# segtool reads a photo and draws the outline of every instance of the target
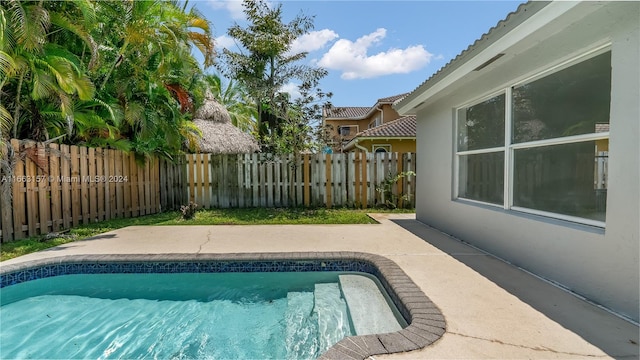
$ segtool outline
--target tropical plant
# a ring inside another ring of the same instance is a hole
[[[408,176],[416,176],[415,172],[411,171],[407,171],[394,174],[390,171],[387,176],[376,189],[377,192],[383,196],[384,202],[384,206],[390,209],[395,209],[401,206],[403,201],[408,201],[411,195],[402,193],[398,194],[394,193],[394,189],[398,181]]]
[[[115,102],[122,109],[123,119],[120,129],[123,136],[131,139],[132,149],[140,154],[154,153],[167,156],[179,151],[187,143],[192,143],[197,132],[189,121],[194,101],[190,92],[202,70],[190,52],[192,45],[203,51],[205,66],[211,65],[213,57],[213,42],[209,23],[195,9],[185,12],[176,1],[135,1],[131,2],[104,2],[100,14],[115,26],[109,29],[99,29],[106,40],[106,58],[110,59],[109,64],[100,75],[99,95],[107,102]]]
[[[47,118],[39,110],[45,105],[54,105],[65,119],[67,129],[71,129],[73,125],[72,103],[76,100],[91,100],[94,94],[94,87],[78,57],[67,48],[49,41],[50,31],[87,35],[81,31],[79,25],[71,21],[65,14],[56,12],[61,9],[69,8],[69,4],[61,6],[47,2],[31,2],[12,0],[4,0],[0,4],[0,55],[4,61],[0,75],[0,90],[7,106],[0,110],[5,129],[7,121],[12,123],[11,136],[16,137],[22,136],[40,140],[49,138]],[[90,37],[81,35],[81,40],[91,43]],[[78,7],[84,7],[88,2],[78,1]],[[85,12],[86,16],[90,16],[90,5]]]
[[[205,68],[213,63],[214,50],[210,23],[194,8],[187,10],[187,2],[171,1],[147,1],[89,0],[55,1],[0,0],[0,135],[3,140],[10,137],[44,140],[64,136],[63,142],[133,150],[142,155],[154,153],[170,156],[199,134],[189,119],[199,95],[198,88],[204,70],[191,53],[192,48],[198,48],[203,54]]]
[[[226,77],[236,79],[242,83],[252,97],[258,113],[258,132],[261,139],[266,137],[275,138],[282,135],[282,124],[289,107],[287,99],[283,98],[281,88],[293,80],[297,80],[303,83],[313,83],[327,75],[327,70],[299,63],[307,56],[307,52],[291,53],[292,42],[313,28],[313,18],[300,14],[287,24],[282,21],[282,4],[271,7],[263,0],[243,0],[244,11],[248,24],[245,28],[237,24],[228,29],[228,35],[235,39],[243,47],[238,53],[224,48],[218,67]],[[273,150],[267,143],[266,150]]]
[[[233,80],[229,80],[225,83],[219,74],[206,74],[203,79],[206,85],[219,103],[224,106],[229,113],[233,125],[237,127],[242,131],[257,135],[257,111],[256,107],[252,105],[252,102],[248,93],[241,83]]]

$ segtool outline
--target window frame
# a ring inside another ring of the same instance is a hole
[[[491,92],[455,108],[454,111],[455,116],[454,117],[454,167],[455,171],[454,182],[454,199],[463,199],[467,201],[494,207],[504,208],[504,205],[478,200],[468,198],[460,197],[459,193],[460,177],[460,156],[473,155],[488,153],[505,152],[505,146],[494,147],[490,148],[471,150],[458,151],[458,135],[459,111],[484,102],[495,97],[505,94],[503,89]],[[505,135],[507,130],[507,123],[506,123],[508,115],[505,112]],[[505,106],[510,106],[508,99],[505,95]],[[505,173],[507,172],[507,168],[505,167]],[[505,158],[505,165],[506,163],[506,156]]]
[[[371,129],[379,126],[382,125],[382,119],[380,115],[381,114],[377,114],[372,121],[370,121],[368,125],[368,129]]]
[[[356,135],[359,131],[359,125],[340,125],[338,129],[338,135],[342,137],[352,137]],[[343,134],[342,131],[343,128],[349,128],[349,134]],[[355,131],[352,135],[351,132],[353,128],[355,128]]]
[[[532,74],[510,83],[479,97],[455,107],[453,112],[454,138],[453,165],[454,169],[453,188],[453,199],[496,208],[501,208],[507,211],[514,211],[598,227],[605,228],[606,222],[552,212],[516,206],[514,204],[514,191],[515,151],[520,149],[537,148],[549,146],[609,139],[609,132],[591,133],[517,143],[512,143],[513,129],[513,111],[512,107],[513,89],[553,74],[597,56],[611,51],[611,44],[609,43],[581,53],[551,66],[536,71]],[[459,115],[461,111],[503,94],[505,98],[505,123],[504,146],[482,149],[458,151]],[[488,153],[494,153],[504,150],[504,199],[502,205],[479,200],[461,197],[459,193],[460,179],[460,156]]]
[[[372,152],[376,153],[378,149],[383,149],[386,151],[384,152],[390,153],[392,148],[391,144],[372,144]]]

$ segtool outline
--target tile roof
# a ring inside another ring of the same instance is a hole
[[[377,99],[377,103],[392,103],[403,98],[410,93],[404,93],[402,94],[401,94],[389,97]]]
[[[326,110],[326,118],[359,118],[363,117],[370,111],[371,107],[331,107]]]
[[[393,103],[398,100],[403,98],[409,93],[405,93],[387,97],[378,99],[374,106],[366,107],[333,107],[326,109],[325,118],[336,119],[343,119],[364,118],[372,111],[375,109],[378,104],[385,103]]]
[[[390,137],[416,137],[416,116],[406,116],[370,129],[368,129],[357,134],[356,137],[362,138],[375,137],[381,137],[385,138]]]

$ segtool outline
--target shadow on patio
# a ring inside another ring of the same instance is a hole
[[[393,222],[464,264],[564,327],[570,330],[614,358],[623,359],[637,359],[639,355],[639,327],[581,299],[576,296],[495,257],[480,251],[457,239],[448,236],[437,230],[415,220],[403,219],[394,219]]]

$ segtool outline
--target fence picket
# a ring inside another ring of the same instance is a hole
[[[345,154],[312,154],[279,156],[268,154],[217,155],[201,154],[176,156],[173,162],[156,158],[147,159],[145,165],[138,165],[133,154],[126,154],[118,150],[49,144],[15,140],[10,141],[14,178],[2,185],[11,187],[11,206],[0,209],[0,241],[4,242],[66,229],[80,224],[123,217],[134,217],[177,208],[191,200],[206,208],[273,206],[354,206],[364,208],[378,205],[385,200],[375,189],[388,174],[415,171],[415,154],[396,154],[351,153]],[[395,188],[397,194],[408,194],[406,205],[415,205],[415,178],[407,175]]]
[[[3,195],[0,199],[0,242],[5,242],[13,238],[13,216],[9,197],[5,198],[4,195],[10,195],[6,192],[11,189],[12,183],[14,183],[10,173],[6,173],[4,167],[0,167],[0,194]],[[4,144],[0,144],[0,154],[8,160],[9,158],[10,148]]]
[[[105,192],[105,206],[109,209],[108,214],[108,219],[118,218],[117,212],[116,201],[115,183],[108,181],[108,179],[115,174],[115,167],[114,150],[109,149],[105,149],[104,152],[105,157],[104,160]]]
[[[36,146],[37,157],[36,180],[38,196],[38,200],[39,230],[41,234],[49,233],[48,226],[50,215],[50,194],[48,193],[49,187],[48,173],[49,165],[49,159],[46,155],[46,147],[41,143]]]
[[[80,219],[83,224],[87,224],[89,219],[89,185],[87,180],[88,176],[88,165],[87,152],[88,148],[84,147],[79,147],[79,160],[80,176],[78,180],[80,189]]]

